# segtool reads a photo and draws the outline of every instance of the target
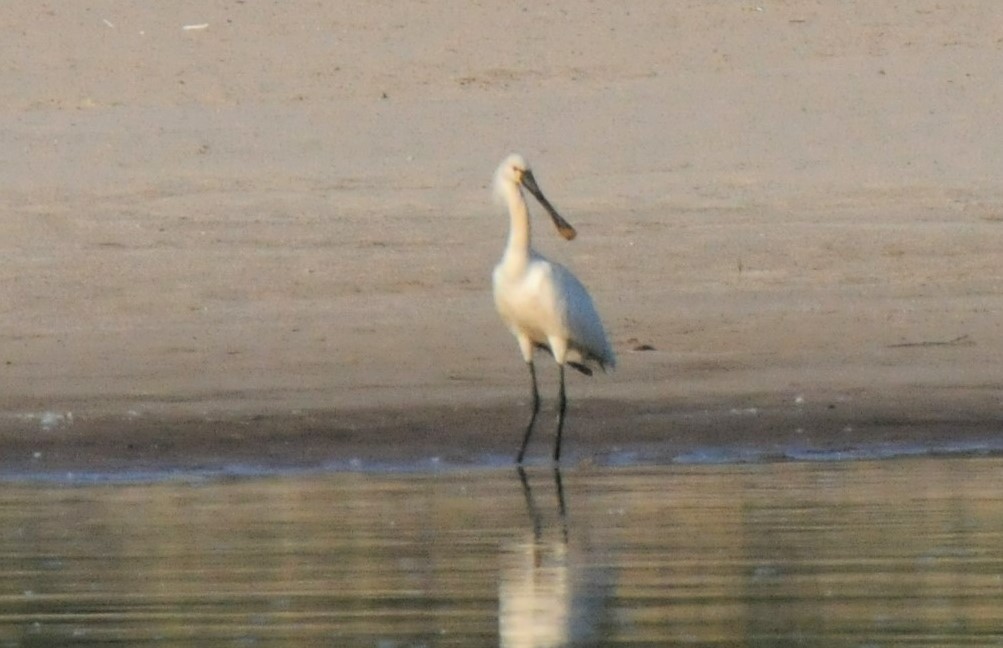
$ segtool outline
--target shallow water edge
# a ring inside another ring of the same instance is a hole
[[[318,410],[246,416],[215,414],[177,416],[26,413],[0,416],[0,479],[85,482],[166,480],[346,472],[383,473],[426,473],[511,466],[527,418],[522,402],[486,406],[359,410]],[[859,460],[907,457],[991,456],[1003,453],[1002,423],[988,408],[917,406],[907,408],[845,398],[814,403],[747,399],[733,403],[680,407],[673,404],[588,401],[573,404],[565,430],[562,466],[641,466]],[[527,457],[527,465],[548,465],[553,435],[552,412],[542,412]]]

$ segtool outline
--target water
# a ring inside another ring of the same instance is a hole
[[[801,646],[1003,645],[1003,462],[996,457],[577,468],[557,474],[547,467],[528,470],[524,483],[514,469],[450,470],[434,474],[292,474],[233,479],[190,479],[126,483],[7,482],[0,490],[0,646],[322,646],[391,648],[409,646],[712,645]]]

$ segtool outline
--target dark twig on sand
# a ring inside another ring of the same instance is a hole
[[[930,347],[939,346],[972,346],[976,343],[970,339],[968,334],[965,334],[950,340],[944,341],[930,341],[908,342],[888,345],[888,348]]]

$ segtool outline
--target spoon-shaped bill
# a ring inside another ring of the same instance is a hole
[[[548,212],[554,224],[561,236],[568,240],[574,239],[576,235],[576,231],[556,210],[548,201],[538,186],[531,171],[527,170],[522,174],[521,181],[522,184]]]

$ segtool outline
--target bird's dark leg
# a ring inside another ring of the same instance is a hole
[[[531,360],[528,364],[531,379],[532,393],[532,412],[525,430],[524,436],[517,458],[517,464],[522,464],[526,450],[540,406],[540,398],[537,383],[534,363]]]
[[[555,445],[554,449],[553,460],[556,465],[559,461],[560,455],[562,434],[564,423],[566,408],[565,377],[565,368],[563,364],[559,364],[560,385],[559,390],[559,406]]]

